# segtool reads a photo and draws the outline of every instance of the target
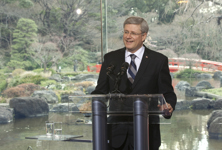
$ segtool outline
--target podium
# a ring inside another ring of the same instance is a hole
[[[109,143],[107,135],[107,124],[120,124],[125,123],[120,120],[111,119],[112,121],[107,121],[107,117],[110,118],[114,118],[117,116],[122,116],[122,118],[127,117],[133,117],[134,139],[134,150],[149,150],[149,127],[148,129],[149,124],[159,124],[164,123],[157,119],[149,123],[149,116],[153,115],[158,117],[163,116],[165,117],[169,115],[168,109],[164,98],[162,94],[142,95],[135,95],[113,94],[108,94],[106,95],[96,95],[74,96],[69,97],[73,102],[78,101],[84,101],[85,105],[79,110],[83,113],[92,113],[92,120],[93,142],[93,150],[108,150],[108,143]]]

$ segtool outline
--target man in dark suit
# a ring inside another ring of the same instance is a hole
[[[148,29],[148,25],[146,21],[142,18],[138,17],[131,17],[126,19],[124,23],[123,40],[125,47],[121,49],[107,53],[104,57],[104,61],[102,65],[98,81],[96,88],[91,94],[104,94],[111,93],[115,88],[115,84],[113,80],[107,75],[107,69],[111,63],[115,64],[114,74],[116,74],[121,70],[121,66],[124,62],[128,62],[130,65],[128,69],[126,74],[122,76],[119,86],[118,90],[122,93],[127,94],[162,94],[166,100],[170,114],[171,114],[175,108],[176,103],[177,99],[171,84],[172,81],[169,72],[168,62],[168,58],[161,54],[151,50],[144,46],[143,43],[147,37]],[[124,122],[129,122],[129,124],[115,124],[108,127],[108,137],[111,142],[109,148],[113,150],[134,150],[133,134],[133,130],[132,117],[114,117],[112,118],[108,118],[108,121],[116,120],[121,120]],[[150,150],[158,150],[160,146],[161,142],[160,135],[160,129],[158,124],[149,124],[149,140]],[[149,121],[151,122],[154,118],[150,117]]]

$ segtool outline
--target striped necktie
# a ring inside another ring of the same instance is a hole
[[[137,73],[137,69],[135,61],[136,55],[132,54],[130,54],[131,60],[130,65],[128,71],[129,75],[129,79],[131,83],[133,83],[136,75]]]

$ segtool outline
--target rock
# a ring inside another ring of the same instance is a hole
[[[97,79],[95,78],[88,78],[83,81],[92,81],[96,83],[97,81]]]
[[[196,85],[196,89],[200,90],[205,89],[209,89],[213,88],[211,85],[208,81],[201,81]]]
[[[220,78],[220,87],[222,87],[222,75]]]
[[[190,84],[186,81],[181,81],[180,82],[179,81],[175,87],[179,90],[182,91],[185,91],[186,88],[190,87]]]
[[[45,88],[49,90],[53,90],[56,89],[56,85],[52,84],[45,87]]]
[[[209,135],[210,138],[217,139],[222,139],[222,110],[215,110],[217,111],[213,111],[211,116],[208,121],[207,124]]]
[[[62,80],[63,82],[67,82],[71,81],[70,77],[66,76],[63,76]]]
[[[210,126],[210,125],[213,121],[214,120],[219,117],[222,117],[222,110],[216,110],[214,111],[213,111],[211,116],[208,121],[207,124],[208,130]]]
[[[175,74],[171,72],[170,71],[170,75],[172,79],[174,78]]]
[[[50,112],[69,112],[67,111],[72,112],[79,112],[79,110],[77,106],[73,103],[59,103],[61,104],[57,104],[53,105],[51,109],[50,108]]]
[[[1,107],[0,105],[0,124],[3,124],[8,123],[13,121],[13,109],[8,108],[4,107]]]
[[[65,94],[66,95],[61,95],[61,103],[65,103],[70,102],[73,100],[69,100],[69,95]]]
[[[96,74],[80,74],[76,76],[71,78],[71,80],[83,81],[88,79],[89,78],[93,78],[97,80],[98,79],[98,75]]]
[[[209,130],[208,128],[209,136],[212,140],[213,139],[222,139],[222,117],[217,117],[219,118],[214,119],[212,123],[210,125]]]
[[[212,78],[212,75],[207,73],[202,73],[200,74],[199,74],[195,77],[197,78],[204,79],[208,79]]]
[[[56,89],[61,90],[62,90],[67,86],[64,84],[57,84],[56,87]]]
[[[67,103],[59,103],[61,104],[57,104],[53,105],[54,106],[50,109],[50,113],[51,111],[54,112],[68,112],[69,110],[69,104]]]
[[[196,87],[187,87],[185,90],[185,96],[190,97],[194,97],[197,91]]]
[[[218,71],[214,73],[213,78],[216,79],[220,79],[220,76],[222,76],[222,72],[220,71]]]
[[[48,105],[45,100],[35,97],[18,97],[10,100],[10,107],[13,108],[14,108],[14,113],[16,118],[32,117],[48,115],[49,109]]]
[[[54,91],[48,90],[50,91],[44,90],[42,91],[35,91],[32,96],[33,97],[35,97],[40,98],[44,100],[48,103],[58,103],[58,97],[55,93]]]
[[[54,80],[58,82],[61,82],[61,78],[60,74],[54,74],[50,77],[49,78],[49,79]]]
[[[86,90],[87,94],[91,94],[91,92],[95,90],[95,86],[89,86],[89,88],[88,86]]]
[[[221,99],[222,97],[218,95],[210,93],[205,92],[201,92],[199,91],[195,93],[195,96],[198,97],[202,97],[212,99]]]
[[[215,101],[214,104],[214,109],[217,110],[222,110],[222,99],[219,99]]]
[[[210,107],[211,100],[210,99],[202,98],[196,98],[198,99],[194,99],[191,104],[192,104],[192,109],[209,109]]]
[[[190,109],[192,101],[178,101],[176,105],[175,110],[186,110]]]
[[[73,91],[72,94],[74,96],[81,96],[86,95],[84,92],[80,91]]]

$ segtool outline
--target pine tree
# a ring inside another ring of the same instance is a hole
[[[29,19],[22,18],[18,20],[17,26],[13,33],[13,41],[11,54],[11,58],[9,64],[8,62],[8,66],[14,69],[17,68],[27,68],[31,66],[32,65],[30,61],[30,55],[28,52],[30,45],[36,40],[37,34],[37,26],[33,20]]]

